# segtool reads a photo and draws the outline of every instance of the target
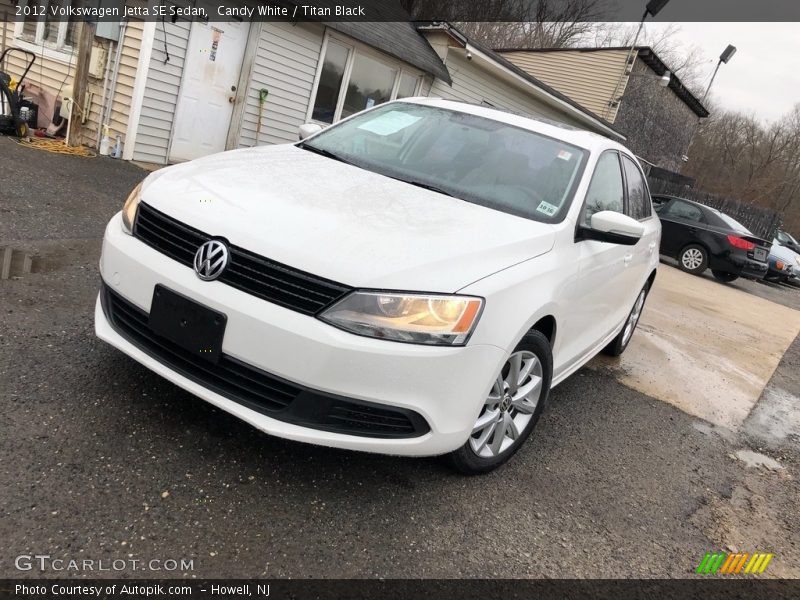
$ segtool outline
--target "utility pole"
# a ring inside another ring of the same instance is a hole
[[[73,101],[71,107],[68,138],[70,146],[81,146],[83,134],[83,110],[88,111],[89,107],[84,105],[88,87],[89,66],[96,28],[96,24],[87,20],[80,23],[79,28],[78,41],[76,53],[76,64],[73,85]]]

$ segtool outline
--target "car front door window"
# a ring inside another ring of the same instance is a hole
[[[596,213],[607,210],[624,213],[624,198],[622,174],[618,154],[614,152],[605,152],[598,161],[587,192],[586,199],[580,223],[588,228],[591,224],[591,216]]]
[[[651,203],[645,182],[639,169],[630,158],[623,156],[622,161],[626,178],[628,197],[628,210],[627,214],[636,220],[640,220],[651,216]]]

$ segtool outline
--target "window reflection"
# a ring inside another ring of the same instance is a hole
[[[352,71],[348,85],[341,117],[344,118],[354,113],[391,100],[391,94],[397,71],[378,61],[365,55],[357,54],[354,60]]]
[[[315,120],[328,123],[333,123],[338,99],[348,55],[349,49],[329,39],[322,71],[320,77],[312,117]]]

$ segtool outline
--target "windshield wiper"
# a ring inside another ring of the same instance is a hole
[[[298,147],[341,162],[352,165],[359,166],[335,153],[328,150],[304,143],[299,143]],[[456,197],[451,193],[434,185],[419,181],[406,179],[401,177],[395,177],[387,174],[388,177],[405,183],[452,197]]]
[[[297,145],[301,148],[338,161],[342,162],[346,164],[353,164],[352,162],[344,158],[343,157],[328,150],[304,143]]]
[[[457,197],[450,192],[431,184],[419,181],[411,180],[400,178],[396,178],[398,181],[402,181],[411,185],[452,197]]]

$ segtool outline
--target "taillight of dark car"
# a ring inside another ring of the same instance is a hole
[[[728,241],[733,247],[749,251],[754,249],[756,245],[754,243],[734,235],[727,235]]]

